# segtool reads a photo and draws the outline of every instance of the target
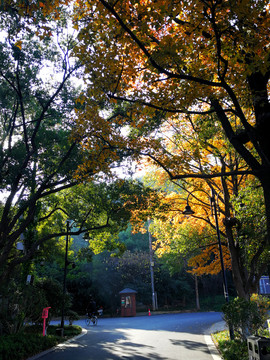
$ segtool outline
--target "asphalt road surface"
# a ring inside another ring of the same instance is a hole
[[[192,313],[170,314],[147,316],[142,316],[127,318],[99,318],[97,326],[86,327],[84,320],[75,323],[87,329],[87,333],[71,342],[63,344],[46,354],[42,354],[41,360],[116,360],[120,359],[137,360],[144,360],[148,359],[157,360],[216,360],[221,358],[210,351],[212,346],[208,344],[210,329],[213,324],[222,321],[221,313],[210,312],[205,313]]]

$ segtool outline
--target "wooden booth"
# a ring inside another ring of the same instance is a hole
[[[125,288],[125,289],[119,292],[119,293],[121,297],[121,316],[123,317],[127,317],[136,316],[136,291],[129,288]]]

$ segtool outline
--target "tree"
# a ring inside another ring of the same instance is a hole
[[[266,270],[268,262],[268,253],[266,247],[266,236],[265,217],[261,216],[261,222],[257,218],[265,208],[260,201],[256,182],[254,177],[245,175],[239,176],[232,174],[221,179],[193,179],[188,181],[180,180],[169,183],[167,174],[154,168],[147,175],[146,183],[160,190],[161,203],[165,203],[169,206],[164,214],[164,220],[157,224],[155,235],[161,247],[157,250],[162,253],[176,249],[182,257],[187,248],[189,256],[195,251],[196,256],[190,264],[192,264],[194,274],[200,275],[204,273],[217,273],[221,271],[214,217],[210,204],[211,189],[215,189],[219,215],[219,226],[221,231],[223,252],[226,267],[231,268],[236,289],[239,296],[247,298],[253,292],[257,290],[260,277]],[[195,172],[202,172],[209,174],[216,172],[235,172],[246,169],[246,165],[230,145],[218,127],[208,122],[201,124],[201,117],[195,117],[190,124],[183,125],[182,121],[167,124],[164,131],[166,138],[163,142],[163,148],[177,163],[181,159],[180,167],[184,173]],[[256,231],[251,236],[247,236],[246,218],[240,215],[240,200],[236,203],[235,198],[240,199],[243,191],[252,204],[258,204],[249,207],[252,214],[248,218],[249,222]],[[182,213],[188,201],[195,214],[186,220]],[[197,231],[200,237],[192,237],[188,223]],[[198,126],[202,127],[201,132],[197,131]],[[156,210],[154,216],[157,216],[160,211]],[[184,231],[191,236],[183,236]],[[200,252],[196,252],[196,247]]]
[[[103,199],[94,196],[89,189],[76,188],[73,195],[79,197],[78,191],[87,195],[95,202],[93,210],[89,204],[68,203],[67,199],[71,197],[69,190],[76,187],[81,179],[76,178],[76,172],[83,160],[84,155],[80,144],[81,138],[73,132],[74,126],[75,110],[82,105],[77,100],[80,89],[74,84],[80,73],[81,64],[71,55],[75,44],[75,38],[69,29],[69,23],[65,12],[61,11],[61,17],[53,13],[53,8],[48,5],[45,10],[44,2],[37,4],[22,1],[9,3],[11,7],[1,6],[1,20],[0,24],[2,39],[0,43],[0,85],[1,122],[0,129],[0,189],[1,193],[0,214],[0,278],[6,281],[19,264],[26,263],[24,270],[27,274],[30,262],[39,247],[50,240],[66,235],[67,231],[62,221],[71,216],[71,219],[81,221],[76,233],[103,228],[109,225],[109,217],[123,225],[127,216],[123,208],[119,210],[117,203],[110,202],[105,193]],[[85,175],[100,182],[95,175],[102,170],[108,169],[112,164],[108,150],[100,140],[97,154],[89,150],[86,156],[95,158],[96,166],[92,163],[90,167],[85,171]],[[111,205],[107,210],[107,219],[102,204]],[[57,6],[65,2],[56,0],[53,5]],[[23,251],[18,251],[17,246],[23,244]],[[104,187],[97,191],[107,191]],[[63,191],[62,196],[56,196]],[[95,219],[90,216],[96,215]],[[104,171],[102,175],[104,181]]]
[[[192,273],[196,275],[209,274],[218,274],[221,270],[220,257],[217,240],[217,236],[213,214],[210,207],[210,198],[199,180],[193,181],[186,184],[180,183],[181,189],[179,191],[179,184],[175,184],[175,189],[160,194],[161,201],[169,205],[167,211],[163,215],[163,219],[159,219],[156,211],[157,219],[153,215],[154,223],[153,231],[156,239],[157,253],[163,257],[167,254],[173,255],[177,263],[186,260],[192,269]],[[224,268],[231,269],[235,286],[238,296],[248,298],[253,293],[258,291],[259,279],[267,270],[269,259],[265,238],[266,228],[265,216],[262,215],[263,209],[262,194],[253,178],[241,182],[241,187],[237,188],[237,193],[233,192],[230,179],[226,179],[226,184],[227,193],[218,192],[218,218],[223,252]],[[188,191],[188,203],[195,213],[187,217],[182,213],[187,203],[186,191]],[[221,183],[216,180],[212,185],[220,189]],[[230,218],[226,216],[228,208],[232,215]],[[159,176],[152,172],[151,174],[155,179]]]
[[[196,1],[185,2],[157,1],[133,2],[129,0],[114,3],[104,0],[86,2],[82,0],[77,2],[76,17],[80,43],[77,49],[78,56],[85,64],[86,79],[91,84],[85,97],[85,114],[98,103],[124,103],[121,112],[118,106],[112,116],[104,122],[114,130],[128,124],[132,130],[129,137],[108,138],[109,144],[134,151],[136,159],[142,154],[149,156],[157,162],[169,175],[171,179],[196,178],[209,179],[222,176],[252,174],[258,178],[263,189],[267,221],[268,247],[270,240],[270,150],[268,142],[270,107],[268,93],[268,84],[270,72],[269,41],[268,31],[269,25],[269,4],[266,0],[254,1]],[[161,125],[168,120],[173,121],[181,116],[186,119],[191,119],[199,114],[203,123],[207,122],[220,127],[235,150],[247,164],[247,169],[242,170],[206,172],[202,171],[185,173],[172,156],[170,163],[162,161],[163,147],[162,139],[157,139],[156,135]],[[99,79],[98,87],[91,86],[95,79]],[[92,123],[82,116],[87,127]]]
[[[129,223],[129,225],[125,231],[121,231],[118,235],[119,240],[120,242],[125,244],[125,246],[128,250],[132,252],[141,251],[148,251],[149,247],[149,239],[148,234],[144,233],[145,234],[139,233],[133,233],[133,230],[131,225]]]
[[[18,16],[3,12],[1,20],[1,29],[9,22],[8,26],[2,32],[4,38],[1,42],[1,69],[0,73],[1,91],[0,101],[1,105],[0,187],[2,193],[0,231],[0,241],[1,253],[0,258],[1,278],[5,278],[9,271],[18,264],[28,260],[44,239],[37,239],[35,233],[37,225],[42,219],[41,208],[43,199],[47,196],[75,185],[73,174],[80,159],[77,142],[70,138],[72,127],[72,110],[75,104],[76,90],[69,81],[78,69],[78,65],[75,61],[71,66],[69,55],[72,48],[72,39],[67,36],[59,31],[58,44],[48,36],[42,40],[35,34],[35,28],[25,31],[26,22]],[[16,245],[20,238],[24,237],[25,249],[23,256],[17,256]],[[49,76],[54,74],[54,80]]]

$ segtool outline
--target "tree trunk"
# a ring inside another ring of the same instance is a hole
[[[267,244],[270,248],[270,175],[268,179],[268,177],[261,179],[261,183],[263,188],[264,195],[265,209],[266,220],[267,232]]]
[[[247,299],[249,298],[249,292],[245,291],[247,290],[246,285],[246,275],[244,270],[240,264],[241,259],[235,245],[234,238],[232,233],[232,229],[230,229],[226,227],[226,234],[227,236],[229,249],[231,257],[232,271],[233,280],[236,291],[238,296],[242,298]]]
[[[199,312],[200,308],[199,295],[198,284],[198,280],[197,275],[194,276],[195,282],[195,286],[196,302],[196,308]]]

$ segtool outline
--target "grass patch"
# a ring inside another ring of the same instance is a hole
[[[249,359],[248,354],[248,350],[247,343],[242,341],[238,339],[232,340],[230,340],[228,331],[222,331],[211,335],[214,342],[219,350],[223,359],[226,360],[247,360]]]
[[[45,350],[49,349],[62,342],[68,339],[81,333],[82,330],[81,327],[75,325],[69,326],[64,326],[64,338],[57,335],[57,331],[56,329],[60,326],[49,326],[47,330],[47,335],[43,337],[42,332],[42,326],[38,326],[26,326],[20,333],[12,335],[4,335],[0,337],[0,360],[23,360],[35,355]]]

